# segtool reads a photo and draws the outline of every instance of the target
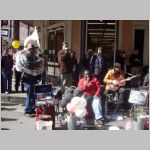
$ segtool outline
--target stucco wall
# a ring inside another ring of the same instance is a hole
[[[122,20],[122,36],[121,45],[121,49],[125,51],[127,54],[128,55],[130,55],[133,50],[133,21],[124,20],[123,22]]]
[[[72,23],[72,43],[71,41],[72,45],[72,47],[71,45],[72,49],[76,52],[76,57],[79,63],[80,57],[80,21],[78,20],[73,20]]]

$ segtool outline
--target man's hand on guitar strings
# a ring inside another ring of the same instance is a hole
[[[113,79],[112,84],[117,85],[119,84],[119,82],[115,80],[114,81]]]

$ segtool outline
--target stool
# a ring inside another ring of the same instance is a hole
[[[113,92],[115,93],[110,93],[106,96],[105,107],[105,113],[107,116],[108,112],[108,104],[110,103],[111,104],[115,104],[116,106],[112,112],[110,116],[109,120],[111,120],[113,114],[115,114],[115,113],[118,109],[120,105],[119,98],[119,96],[117,92]]]

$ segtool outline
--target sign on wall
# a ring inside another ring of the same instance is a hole
[[[9,29],[1,29],[1,36],[4,37],[9,37]]]

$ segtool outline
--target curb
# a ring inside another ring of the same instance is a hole
[[[24,104],[25,99],[26,97],[26,93],[19,93],[21,94],[18,93],[16,94],[1,94],[1,102],[7,102],[11,103]]]

